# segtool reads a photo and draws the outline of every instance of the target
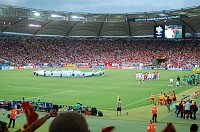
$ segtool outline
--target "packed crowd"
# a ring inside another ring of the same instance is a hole
[[[34,65],[38,65],[44,63],[87,63],[91,64],[95,61],[99,63],[104,63],[109,62],[121,64],[128,63],[141,63],[145,64],[152,65],[154,57],[164,57],[166,61],[162,63],[162,66],[167,67],[169,64],[171,67],[184,68],[192,67],[199,64],[200,56],[200,47],[197,42],[192,40],[178,41],[151,40],[143,40],[133,41],[120,39],[116,40],[78,40],[80,39],[66,40],[57,39],[53,40],[41,40],[37,39],[31,40],[0,40],[0,56],[4,59],[8,60],[18,66],[26,65],[27,63],[31,63]]]

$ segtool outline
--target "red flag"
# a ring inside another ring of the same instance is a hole
[[[116,127],[113,126],[109,126],[101,129],[103,130],[100,132],[112,132],[112,130]]]
[[[24,111],[25,111],[27,123],[24,125],[24,129],[31,125],[32,123],[38,119],[38,115],[34,110],[33,105],[26,102],[23,102],[22,105]]]

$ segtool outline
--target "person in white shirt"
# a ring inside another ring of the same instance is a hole
[[[117,103],[117,117],[118,115],[118,111],[121,117],[121,114],[122,102],[120,98]]]
[[[185,105],[185,109],[184,118],[185,120],[185,115],[187,114],[186,118],[189,119],[191,118],[189,116],[190,112],[190,108],[192,101],[187,101]]]
[[[170,81],[170,86],[173,86],[173,78],[171,76]]]
[[[139,80],[139,73],[136,73],[136,80]]]
[[[179,81],[176,82],[176,87],[179,87]]]

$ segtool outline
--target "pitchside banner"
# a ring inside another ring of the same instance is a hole
[[[0,67],[0,70],[11,70],[15,68],[12,66],[7,66],[5,67]]]
[[[89,64],[87,63],[76,63],[76,66],[89,66]]]
[[[168,68],[168,70],[182,70],[182,68]]]
[[[10,70],[10,67],[2,67],[2,70]]]
[[[200,90],[199,90],[191,94],[190,95],[191,100],[192,98],[196,98],[196,97],[200,96]]]
[[[18,67],[14,67],[14,69],[23,69],[25,67],[21,66],[16,66]]]
[[[194,68],[193,71],[195,71],[200,72],[200,68]]]
[[[106,66],[106,68],[113,69],[122,69],[122,66]]]
[[[23,70],[24,69],[30,69],[34,67],[32,66],[24,66]]]
[[[196,97],[200,96],[200,90],[197,91],[189,95],[185,96],[182,100],[184,100],[188,101],[192,99],[192,98],[196,98]]]
[[[43,62],[42,67],[49,67],[50,66],[49,63],[44,63]]]
[[[100,65],[96,66],[92,66],[92,68],[100,68],[105,69],[107,67]]]
[[[63,66],[69,68],[75,68],[76,66],[76,65],[71,63],[67,63]]]
[[[77,68],[92,68],[92,66],[77,66]]]

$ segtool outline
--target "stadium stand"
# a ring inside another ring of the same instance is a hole
[[[1,50],[0,55],[2,58],[8,60],[13,63],[17,66],[25,66],[30,63],[33,65],[42,65],[42,63],[49,63],[53,65],[57,65],[61,63],[89,63],[90,65],[95,61],[98,63],[102,63],[106,64],[108,62],[120,64],[129,63],[144,63],[142,64],[152,65],[154,58],[163,59],[158,57],[163,57],[166,59],[162,63],[163,68],[168,66],[178,68],[190,68],[194,67],[199,64],[200,56],[200,48],[199,44],[192,40],[179,41],[155,40],[157,41],[149,40],[138,40],[140,41],[131,40],[133,41],[117,39],[119,40],[79,40],[75,39],[66,41],[58,40],[37,40],[37,37],[36,40],[29,40],[25,41],[19,40],[1,40],[0,43]]]

